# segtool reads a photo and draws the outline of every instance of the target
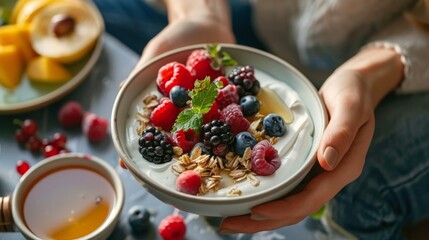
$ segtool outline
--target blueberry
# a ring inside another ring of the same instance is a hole
[[[281,116],[277,114],[268,114],[263,120],[263,128],[268,136],[272,136],[279,137],[283,136],[286,132],[286,128],[285,123]]]
[[[132,231],[137,232],[143,232],[149,230],[150,226],[150,214],[147,209],[140,205],[136,205],[132,207],[131,207],[128,213],[128,220],[129,224],[131,227]]]
[[[254,96],[252,95],[248,95],[243,97],[240,99],[240,105],[242,109],[243,115],[246,117],[252,116],[256,114],[259,111],[260,107],[260,103],[258,99]]]
[[[187,101],[189,100],[188,92],[186,89],[179,86],[174,86],[170,91],[169,96],[172,102],[178,107],[184,107],[187,105]]]
[[[200,142],[196,143],[192,149],[190,154],[192,155],[192,153],[197,146],[200,146],[202,150],[202,154],[201,152],[202,156],[203,154],[210,155],[210,152],[204,147],[204,143],[203,142]]]
[[[233,149],[236,154],[240,156],[243,156],[244,153],[246,148],[248,147],[252,148],[257,144],[257,140],[253,137],[251,133],[247,132],[239,132],[235,137],[235,139],[233,145]]]

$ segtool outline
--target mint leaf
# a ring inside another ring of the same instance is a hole
[[[224,67],[225,66],[234,66],[238,65],[238,62],[232,58],[229,54],[223,51],[222,50],[221,46],[216,44],[207,44],[205,48],[212,60],[212,67],[215,69],[220,69]]]
[[[225,52],[222,52],[222,62],[223,66],[237,66],[238,64],[239,63],[230,56],[230,55]]]
[[[192,108],[193,108],[200,113],[204,114],[208,112],[213,104],[218,94],[217,88],[215,84],[209,84],[205,89],[201,91],[192,98]]]
[[[183,129],[183,130],[192,129],[198,133],[199,133],[199,129],[202,124],[203,120],[203,114],[197,111],[193,108],[189,108],[184,110],[180,113],[173,126],[173,132]]]

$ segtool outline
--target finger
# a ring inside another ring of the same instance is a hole
[[[282,220],[287,225],[295,223],[304,217],[312,214],[319,210],[323,205],[331,199],[346,185],[358,177],[360,174],[364,165],[366,153],[368,149],[374,126],[372,121],[363,126],[355,138],[353,145],[344,157],[343,161],[335,170],[322,172],[309,182],[307,186],[300,192],[284,198],[254,207],[251,213],[251,218],[256,220],[259,219]]]
[[[323,134],[321,142],[317,152],[317,157],[321,166],[326,170],[331,170],[335,168],[347,152],[353,142],[360,127],[365,123],[363,119],[364,113],[361,109],[361,104],[358,96],[351,94],[343,93],[338,99],[334,99],[336,103],[331,106],[328,106],[330,111],[330,120]]]
[[[252,234],[257,232],[264,231],[274,230],[285,226],[284,222],[280,220],[274,220],[256,221],[251,219],[248,214],[243,216],[231,217],[225,218],[222,222],[220,226],[219,232],[222,234],[230,234],[239,233]]]

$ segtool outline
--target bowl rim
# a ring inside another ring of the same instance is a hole
[[[193,50],[204,48],[208,43],[204,43],[185,46],[168,51],[157,56],[142,65],[139,69],[132,72],[125,81],[120,88],[116,98],[112,109],[111,122],[111,134],[115,148],[129,171],[131,172],[138,181],[142,182],[154,190],[165,193],[177,199],[184,201],[191,201],[195,203],[211,204],[215,204],[219,205],[226,204],[243,203],[243,200],[250,201],[261,199],[276,193],[284,185],[302,178],[301,174],[293,174],[289,180],[262,192],[249,195],[240,196],[232,198],[227,198],[221,197],[217,198],[200,196],[196,196],[169,189],[159,184],[155,184],[151,181],[144,181],[146,177],[141,172],[136,165],[131,163],[124,150],[126,147],[121,144],[117,128],[117,118],[119,107],[127,89],[136,78],[143,72],[152,65],[165,58],[171,55]],[[320,120],[323,127],[320,134],[322,134],[327,124],[327,112],[324,104],[314,85],[299,71],[293,66],[284,60],[268,52],[244,45],[217,43],[223,48],[230,48],[242,51],[248,51],[273,60],[281,64],[286,66],[301,79],[317,101],[317,108],[324,112]],[[304,172],[308,173],[316,161],[316,151],[311,159],[303,164],[299,172]]]

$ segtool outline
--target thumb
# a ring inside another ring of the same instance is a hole
[[[317,153],[319,164],[326,170],[333,170],[338,164],[349,149],[352,144],[359,129],[362,124],[360,121],[361,117],[359,116],[358,111],[351,110],[350,107],[345,104],[338,104],[330,113],[331,118],[323,134],[320,146],[319,147]]]

